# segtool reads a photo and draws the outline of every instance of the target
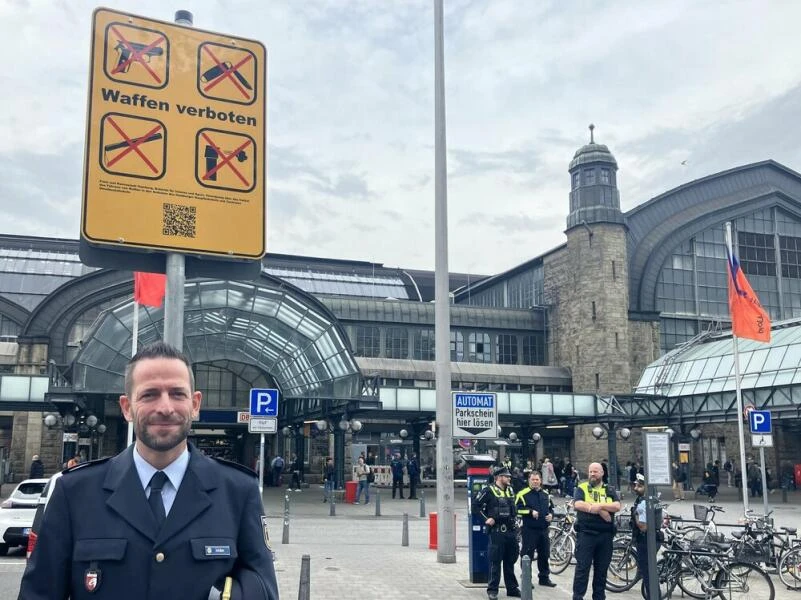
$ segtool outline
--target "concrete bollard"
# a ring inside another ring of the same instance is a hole
[[[419,507],[419,516],[420,518],[424,518],[426,517],[425,506],[425,494],[424,490],[421,490],[420,494]]]
[[[787,503],[788,501],[788,494],[787,487],[782,487],[782,503]]]
[[[404,512],[403,515],[402,541],[402,546],[409,547],[409,541],[408,518],[408,513]]]
[[[290,509],[290,503],[289,494],[285,494],[284,511],[283,525],[282,538],[282,544],[289,544],[289,529],[290,525],[289,521]]]
[[[335,509],[336,501],[336,495],[335,491],[330,492],[329,505],[329,516],[336,516],[336,507]]]
[[[522,566],[521,587],[520,585],[521,595],[521,600],[533,600],[532,587],[532,580],[531,559],[528,555],[524,555],[521,562]]]
[[[298,600],[310,600],[310,555],[304,554],[302,557],[302,561],[300,575],[300,579],[298,595]]]
[[[379,488],[375,488],[375,516],[381,516],[381,496]]]

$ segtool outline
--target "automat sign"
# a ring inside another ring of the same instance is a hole
[[[498,408],[497,397],[495,393],[485,393],[453,392],[453,437],[458,438],[493,439],[497,438],[498,414]]]
[[[154,249],[244,259],[261,259],[265,251],[266,48],[257,41],[223,35],[101,8],[94,11],[88,108],[81,236],[91,244],[102,247]]]

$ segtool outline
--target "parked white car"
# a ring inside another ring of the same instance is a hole
[[[39,479],[26,479],[19,483],[9,497],[0,504],[0,508],[6,509],[9,508],[36,508],[41,494],[49,480],[45,478]]]

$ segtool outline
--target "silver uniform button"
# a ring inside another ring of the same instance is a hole
[[[162,552],[158,552],[155,556],[155,558],[156,562],[160,563],[164,561],[165,557],[164,553]]]

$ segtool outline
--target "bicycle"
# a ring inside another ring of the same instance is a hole
[[[552,573],[557,574],[562,573],[568,567],[575,552],[576,539],[575,538],[575,516],[572,505],[572,501],[570,500],[565,503],[565,512],[564,516],[555,517],[548,529],[550,548],[549,566]]]
[[[733,600],[737,598],[757,598],[761,600],[775,600],[775,589],[769,575],[756,564],[734,561],[731,544],[708,539],[704,546],[693,546],[677,535],[664,551],[663,556],[657,563],[657,573],[660,599],[669,598],[677,586],[683,591],[694,597],[698,597],[698,590],[689,591],[684,587],[687,581],[698,582],[704,599],[718,596],[723,600]],[[648,592],[643,584],[641,591],[643,598],[648,598]]]
[[[783,554],[780,559],[778,565],[778,574],[781,581],[789,590],[801,591],[801,541],[795,540],[794,545]]]

